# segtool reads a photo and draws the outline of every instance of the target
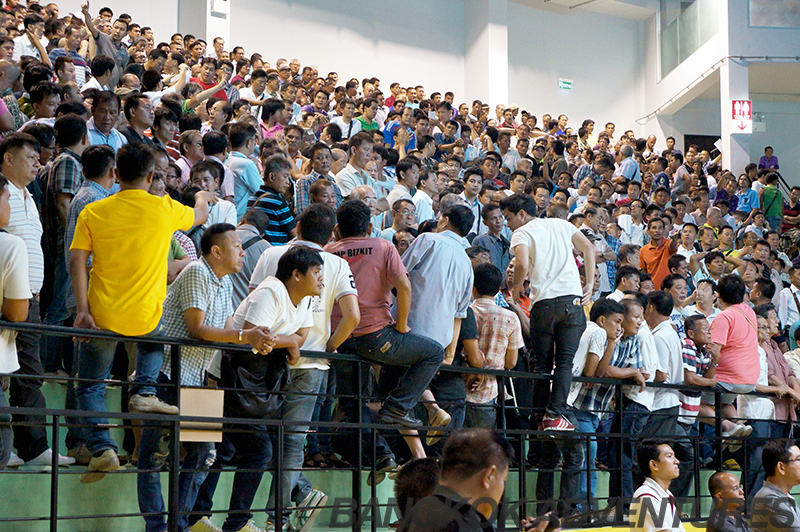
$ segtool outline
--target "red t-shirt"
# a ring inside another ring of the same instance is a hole
[[[190,78],[190,82],[196,83],[202,86],[204,91],[209,89],[217,85],[217,82],[210,83],[206,83],[202,82],[199,78]],[[213,98],[221,99],[228,102],[228,97],[226,93],[223,89],[221,89],[212,95]]]
[[[391,314],[392,296],[391,292],[395,279],[407,272],[394,245],[390,242],[381,238],[361,237],[352,237],[327,245],[324,250],[343,258],[348,262],[356,284],[361,318],[360,322],[352,334],[357,337],[374,332],[394,324],[394,320]],[[331,316],[331,330],[335,330],[341,318],[341,313],[337,304]]]

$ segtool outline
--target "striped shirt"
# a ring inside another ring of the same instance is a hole
[[[52,163],[43,198],[42,220],[45,231],[45,243],[48,256],[56,257],[63,248],[64,230],[58,216],[57,199],[59,194],[68,194],[73,197],[77,194],[84,180],[80,155],[69,149],[63,148]]]
[[[310,174],[296,181],[294,198],[295,202],[295,213],[299,215],[310,205],[309,188],[315,182],[320,179],[325,179],[331,182],[336,196],[336,208],[340,207],[344,200],[342,194],[341,190],[334,180],[334,176],[330,174],[327,176],[323,176],[313,170]]]
[[[10,209],[10,220],[8,225],[4,228],[6,232],[22,238],[26,245],[28,253],[29,281],[31,292],[35,295],[41,291],[44,274],[44,258],[41,243],[43,229],[38,211],[32,196],[25,187],[17,188],[10,180],[8,184]]]
[[[233,289],[229,276],[218,278],[205,259],[189,263],[169,287],[164,304],[163,318],[166,337],[190,338],[183,313],[189,309],[197,309],[205,313],[203,325],[224,330],[227,318],[233,315],[232,299]],[[186,346],[182,346],[180,354],[181,368],[181,386],[203,386],[204,373],[215,351],[214,349]],[[161,372],[171,377],[171,363],[170,346],[166,346],[165,354]]]
[[[247,208],[255,207],[269,215],[270,222],[264,233],[266,240],[273,245],[281,245],[286,243],[290,240],[289,231],[295,228],[296,224],[294,217],[286,200],[278,191],[266,185],[262,185],[259,189],[247,202]]]
[[[682,341],[682,350],[683,368],[695,373],[700,376],[703,376],[710,366],[711,358],[704,348],[698,348],[692,340],[685,337]],[[697,391],[683,391],[679,394],[681,403],[679,410],[679,422],[686,424],[693,424],[699,412],[701,400],[701,392]]]

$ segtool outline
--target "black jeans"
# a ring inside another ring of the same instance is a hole
[[[9,402],[11,406],[44,409],[46,405],[44,396],[41,390],[43,370],[41,362],[39,349],[41,338],[40,334],[19,331],[17,335],[16,344],[20,369],[13,374],[11,380]],[[45,426],[46,420],[44,415],[26,415],[14,414],[13,420],[14,445],[17,449],[19,457],[26,461],[33,459],[49,448]],[[39,302],[35,299],[31,299],[26,323],[41,324]],[[26,378],[16,377],[17,374],[24,375],[35,375],[40,377]],[[32,423],[27,426],[20,423]]]
[[[586,324],[586,319],[582,306],[574,304],[576,296],[565,296],[539,301],[530,309],[530,329],[534,372],[552,374],[552,392],[550,382],[543,380],[536,380],[534,386],[533,417],[541,418],[543,414],[554,417],[566,414],[566,403],[572,379],[572,362]]]
[[[536,494],[537,506],[536,514],[541,516],[544,512],[552,510],[557,514],[567,516],[572,513],[572,506],[578,503],[579,476],[584,464],[583,442],[580,436],[570,433],[561,433],[554,438],[546,438],[542,441],[542,453],[537,476]],[[556,503],[554,499],[554,476],[559,461],[558,450],[562,457],[560,485],[560,495]],[[572,424],[577,425],[577,420],[570,414],[566,416]]]

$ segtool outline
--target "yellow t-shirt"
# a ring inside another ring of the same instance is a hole
[[[144,335],[154,330],[162,317],[162,305],[166,295],[167,261],[173,233],[177,230],[190,230],[194,221],[194,210],[167,197],[159,198],[143,190],[134,189],[122,191],[108,198],[87,205],[79,216],[70,250],[84,250],[93,253],[88,292],[89,308],[97,326],[126,336]]]

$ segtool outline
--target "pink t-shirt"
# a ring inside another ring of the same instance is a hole
[[[733,384],[748,384],[753,385],[757,383],[760,371],[756,325],[756,316],[754,312],[747,304],[737,304],[727,308],[714,319],[711,326],[711,342],[721,344],[720,361],[715,374],[718,381]]]
[[[379,330],[394,323],[390,310],[392,303],[391,291],[396,277],[408,273],[392,243],[381,238],[361,237],[352,237],[326,246],[324,250],[343,258],[348,262],[355,281],[358,292],[359,308],[361,315],[360,323],[353,332],[353,336],[362,336]],[[337,304],[331,316],[331,326],[334,331],[341,318],[341,313]]]

